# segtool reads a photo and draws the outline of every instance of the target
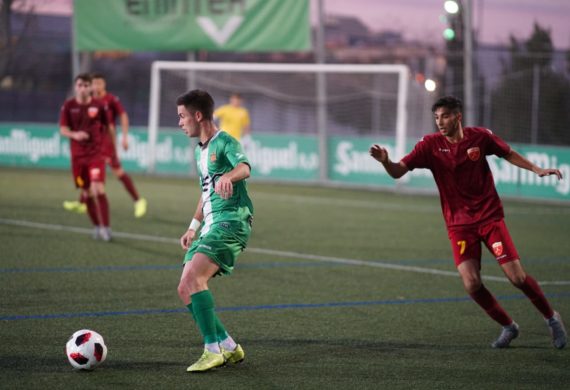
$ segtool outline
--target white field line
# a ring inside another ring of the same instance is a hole
[[[348,265],[362,266],[418,273],[437,275],[458,278],[457,272],[441,270],[424,267],[400,265],[375,261],[361,260],[317,255],[288,251],[249,247],[246,251],[254,253],[291,258],[310,260],[318,262],[334,263]],[[93,229],[61,225],[50,224],[21,220],[16,220],[0,218],[0,224],[56,231],[64,231],[90,235]],[[118,232],[114,231],[112,236],[135,240],[177,244],[180,240],[173,238],[124,232]],[[570,285],[570,281],[540,281],[539,284],[544,285]],[[507,279],[503,277],[489,276],[482,276],[484,280],[507,283]]]

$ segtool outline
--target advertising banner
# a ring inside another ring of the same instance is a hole
[[[394,156],[395,142],[394,138],[353,138],[335,136],[329,138],[327,170],[330,182],[353,185],[392,187],[397,186],[424,191],[437,192],[431,171],[418,168],[397,181],[389,177],[381,165],[369,156],[368,149],[373,143],[380,143]],[[319,162],[318,139],[316,135],[275,134],[256,134],[244,149],[252,166],[252,178],[280,181],[315,182],[319,180]],[[538,166],[558,168],[565,178],[559,181],[555,176],[540,178],[531,172],[517,168],[503,159],[492,156],[487,157],[498,191],[502,195],[516,197],[570,201],[570,148],[523,145],[516,145],[512,147]],[[0,123],[0,166],[70,169],[68,138],[61,137],[56,126]],[[196,169],[192,151],[197,143],[176,129],[160,129],[156,148],[156,161],[155,174],[195,176]],[[147,129],[134,127],[129,133],[129,150],[119,149],[119,156],[126,171],[133,172],[147,172],[149,152]],[[406,150],[411,150],[415,143],[409,143]]]
[[[311,37],[308,0],[74,0],[74,32],[76,49],[80,51],[114,50],[137,51],[190,51],[194,50],[256,52],[279,51],[308,51],[311,47]]]

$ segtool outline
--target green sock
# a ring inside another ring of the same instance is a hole
[[[191,295],[192,307],[192,312],[194,315],[199,328],[203,336],[205,344],[217,343],[218,341],[216,327],[216,321],[215,306],[213,297],[209,290],[204,290]]]
[[[215,321],[217,338],[218,342],[220,342],[224,340],[228,337],[228,334],[225,328],[217,315],[215,317]]]
[[[193,303],[191,303],[186,306],[194,321],[196,322],[196,317],[193,311],[192,304]]]

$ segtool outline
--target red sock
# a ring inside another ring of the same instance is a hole
[[[132,197],[134,201],[136,201],[140,198],[132,180],[129,175],[125,173],[118,179],[122,181],[122,182],[125,188],[131,196]]]
[[[106,194],[101,194],[97,195],[97,200],[99,207],[99,208],[101,215],[102,225],[105,227],[109,227],[110,223],[109,208],[108,198],[107,200]]]
[[[98,226],[99,224],[99,219],[98,214],[99,216],[97,205],[94,198],[92,197],[87,196],[85,200],[86,202],[88,215],[94,226]]]
[[[547,319],[551,318],[554,314],[554,312],[541,289],[536,280],[529,275],[527,275],[522,285],[519,287],[523,292],[530,300],[533,304],[543,315]]]
[[[481,285],[480,289],[475,292],[470,294],[473,300],[494,320],[503,326],[508,326],[513,322],[511,318],[500,305],[493,295],[488,291],[484,285]]]
[[[79,202],[83,204],[86,204],[87,202],[88,196],[86,192],[81,191],[80,193]]]

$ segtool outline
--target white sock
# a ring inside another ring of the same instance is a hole
[[[221,352],[220,345],[217,343],[207,343],[209,344],[205,344],[205,349],[210,352],[218,354],[222,353]]]
[[[228,334],[227,338],[222,341],[220,343],[222,347],[223,348],[227,351],[233,351],[237,348],[237,344],[229,334]]]

